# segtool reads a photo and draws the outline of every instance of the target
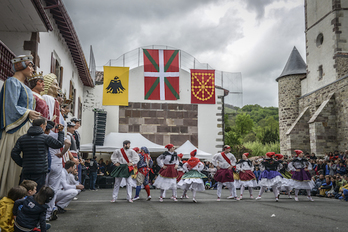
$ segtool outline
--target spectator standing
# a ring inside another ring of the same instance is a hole
[[[43,133],[46,128],[47,122],[46,118],[40,117],[37,119],[33,120],[33,126],[29,128],[27,134],[20,137],[17,141],[15,146],[12,150],[11,155],[12,158],[18,166],[22,167],[22,173],[21,180],[27,179],[35,181],[38,184],[37,189],[41,189],[41,188],[45,183],[46,178],[46,174],[48,171],[48,148],[50,147],[56,149],[63,147],[64,134],[60,130],[57,140]],[[23,151],[23,158],[19,155]]]
[[[96,160],[97,157],[96,156],[92,156],[94,157],[90,160],[89,165],[89,169],[90,185],[90,190],[96,191],[96,187],[95,186],[97,178],[98,166],[98,164]]]

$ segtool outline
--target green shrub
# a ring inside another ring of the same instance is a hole
[[[261,142],[255,141],[256,142],[251,142],[243,143],[243,146],[248,149],[252,151],[250,152],[252,156],[266,156],[264,155],[268,152],[274,152],[277,154],[281,153],[280,152],[280,144],[278,143],[272,143],[262,144]]]

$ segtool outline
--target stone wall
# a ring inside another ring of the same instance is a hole
[[[301,94],[301,88],[300,77],[304,75],[294,75],[288,76],[283,77],[278,80],[279,114],[279,126],[280,144],[280,148],[282,155],[288,150],[287,139],[286,133],[298,116],[299,114],[298,103],[298,99]]]
[[[321,143],[320,148],[314,148],[319,155],[326,151],[331,151],[338,150],[343,151],[347,149],[348,139],[348,77],[344,77],[331,84],[324,87],[310,94],[304,96],[299,99],[299,109],[301,110],[305,108],[305,107],[309,107],[310,111],[310,116],[312,117],[321,105],[323,101],[330,99],[332,94],[333,94],[332,104],[326,112],[315,121],[323,123],[323,127],[333,127],[337,132],[332,132],[333,128],[330,128],[331,132],[330,133],[336,133],[336,140],[333,136],[331,140],[326,141],[327,145]],[[320,139],[318,136],[324,136],[327,131],[322,134],[317,134],[321,131],[317,127],[315,136]],[[335,139],[337,143],[332,143]],[[313,128],[313,133],[315,131]]]
[[[119,133],[139,133],[151,141],[158,144],[163,145],[170,143],[174,144],[176,146],[180,146],[189,139],[193,145],[198,146],[198,104],[192,104],[146,103],[133,102],[129,102],[129,106],[119,106]]]

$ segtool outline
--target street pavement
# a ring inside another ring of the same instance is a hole
[[[299,196],[299,203],[281,194],[279,202],[275,202],[273,192],[264,193],[261,200],[250,200],[248,190],[244,192],[244,199],[240,201],[227,199],[230,191],[223,189],[221,202],[216,202],[216,190],[207,190],[197,194],[198,203],[192,203],[192,193],[188,191],[189,199],[174,201],[170,199],[171,191],[167,191],[167,197],[162,203],[157,200],[161,191],[151,189],[152,201],[146,201],[146,192],[142,189],[139,200],[132,203],[126,202],[126,190],[122,187],[119,194],[119,198],[115,203],[111,203],[112,189],[100,189],[96,191],[87,190],[78,195],[78,200],[74,201],[66,208],[67,212],[59,215],[57,220],[50,222],[52,227],[49,231],[53,232],[64,231],[82,231],[86,232],[121,231],[220,231],[278,231],[283,232],[290,231],[294,232],[323,231],[348,231],[347,202],[331,199],[314,197],[314,202],[309,202],[305,196]],[[257,197],[258,190],[254,190],[254,197]],[[183,191],[178,188],[178,197]]]

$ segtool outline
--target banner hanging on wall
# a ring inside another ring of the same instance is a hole
[[[157,50],[151,49],[143,49],[144,57],[144,78],[145,94],[144,98],[147,100],[175,100],[179,99],[179,50],[165,50],[161,49]]]
[[[104,66],[104,71],[103,94],[103,105],[115,105],[128,106],[128,98],[129,76],[129,67],[118,67]]]
[[[209,70],[191,69],[191,103],[196,104],[215,104],[215,70]]]

